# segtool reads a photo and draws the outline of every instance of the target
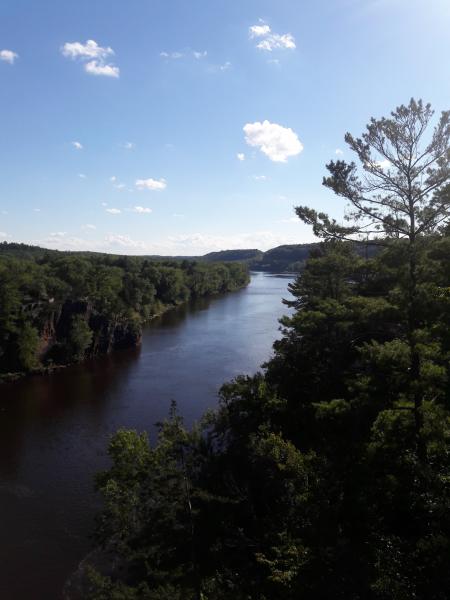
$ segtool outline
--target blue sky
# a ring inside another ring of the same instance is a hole
[[[450,108],[450,1],[444,0],[171,0],[1,0],[0,11],[0,238],[62,249],[86,249],[133,254],[196,254],[225,248],[256,247],[264,250],[282,243],[300,243],[313,240],[312,232],[294,218],[293,206],[304,204],[341,216],[342,202],[321,185],[326,163],[337,156],[352,160],[343,140],[346,130],[359,135],[371,116],[383,116],[412,96],[431,102],[437,112]]]

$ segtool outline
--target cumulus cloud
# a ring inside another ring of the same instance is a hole
[[[256,39],[257,41],[256,47],[259,49],[270,52],[279,49],[295,49],[296,47],[295,39],[292,34],[288,33],[284,34],[273,33],[269,25],[262,23],[258,25],[254,25],[249,28],[249,35],[250,39]]]
[[[120,76],[120,69],[116,66],[108,64],[103,64],[95,60],[88,62],[85,66],[85,71],[91,74],[96,75],[112,77],[117,78]]]
[[[253,175],[253,179],[256,181],[265,181],[267,180],[267,176],[265,175]]]
[[[255,25],[250,27],[249,29],[249,33],[251,38],[260,37],[264,37],[271,33],[271,27],[266,24],[261,24],[259,25]]]
[[[207,51],[193,51],[193,56],[198,60],[207,56]]]
[[[140,214],[148,214],[152,213],[152,210],[153,209],[140,206],[136,206],[131,210],[134,212]]]
[[[244,161],[245,159],[245,154],[243,153],[239,153],[238,152],[237,157],[239,161]]]
[[[110,55],[115,54],[111,47],[100,47],[95,40],[88,40],[85,44],[79,42],[65,43],[62,48],[61,51],[64,56],[74,59],[76,58],[91,59],[103,59]]]
[[[84,68],[86,72],[93,75],[97,75],[118,78],[120,74],[120,69],[112,63],[108,64],[106,59],[110,56],[114,55],[114,50],[110,47],[103,47],[97,44],[96,40],[89,40],[84,44],[77,42],[67,42],[62,46],[61,51],[64,57],[74,60],[79,60],[84,62]]]
[[[72,141],[71,143],[74,148],[78,150],[82,150],[83,149],[83,145],[78,141]]]
[[[338,148],[335,150],[335,154],[338,155],[343,155],[344,153],[342,149]]]
[[[247,144],[253,147],[257,147],[271,160],[275,162],[286,162],[289,157],[297,155],[303,150],[303,146],[295,132],[291,129],[265,120],[261,122],[248,123],[244,126],[245,140]]]
[[[116,208],[108,208],[107,207],[106,212],[113,215],[120,214],[121,212],[121,210]]]
[[[159,191],[164,190],[167,186],[165,179],[156,180],[151,178],[146,179],[140,179],[136,180],[135,184],[137,189],[142,190],[146,190]]]
[[[6,62],[12,65],[19,56],[17,53],[11,50],[7,49],[2,49],[4,50],[0,50],[0,61]]]

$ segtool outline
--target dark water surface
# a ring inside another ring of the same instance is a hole
[[[141,349],[120,352],[69,368],[51,376],[35,377],[0,386],[0,600],[56,600],[60,598],[63,583],[90,548],[88,537],[99,501],[93,491],[93,474],[107,465],[106,449],[108,436],[120,427],[152,430],[154,423],[166,417],[171,400],[176,399],[180,411],[188,424],[199,418],[205,409],[215,406],[220,385],[240,373],[254,373],[262,362],[270,358],[272,342],[279,336],[278,318],[288,311],[280,300],[288,295],[287,288],[290,278],[255,273],[248,288],[222,297],[199,301],[166,314],[146,327]]]

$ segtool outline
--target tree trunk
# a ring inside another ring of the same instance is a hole
[[[423,424],[422,401],[422,394],[420,390],[420,356],[417,347],[416,333],[418,328],[417,301],[417,248],[415,234],[412,232],[409,242],[409,291],[408,314],[408,341],[410,349],[410,396],[414,406],[413,410],[415,423],[415,428],[416,446],[418,458],[423,461],[426,459],[426,451],[422,435]],[[414,227],[414,221],[412,218],[412,227]]]

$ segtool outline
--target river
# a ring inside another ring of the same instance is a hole
[[[90,548],[89,536],[99,501],[93,490],[93,474],[108,465],[106,451],[109,434],[121,427],[147,430],[154,436],[154,423],[166,418],[171,399],[175,399],[187,425],[199,418],[205,410],[217,404],[217,393],[222,383],[241,373],[253,373],[270,357],[272,344],[279,335],[278,318],[289,311],[280,300],[288,296],[287,285],[292,278],[259,273],[252,275],[251,283],[246,289],[211,299],[203,299],[169,312],[145,327],[141,349],[119,352],[68,368],[51,376],[36,376],[0,386],[0,599],[5,600],[59,600],[64,582]]]

